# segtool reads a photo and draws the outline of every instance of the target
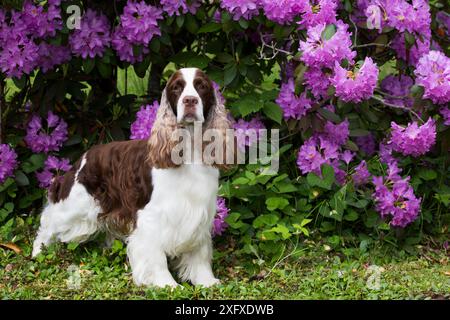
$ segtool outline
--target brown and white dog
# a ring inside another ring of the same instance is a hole
[[[86,152],[73,168],[59,180],[55,180],[49,190],[48,204],[42,213],[40,227],[33,246],[33,256],[39,254],[43,245],[56,241],[85,241],[95,232],[102,229],[113,233],[126,235],[128,256],[134,281],[137,285],[176,286],[176,282],[169,271],[167,258],[173,259],[182,281],[189,280],[195,285],[211,286],[219,282],[214,276],[211,268],[212,250],[211,231],[213,218],[216,212],[216,195],[218,190],[219,164],[191,163],[174,164],[170,155],[173,145],[171,136],[178,127],[189,127],[195,122],[202,122],[202,129],[216,129],[223,132],[230,127],[225,108],[219,100],[210,80],[200,69],[186,68],[176,71],[169,80],[163,92],[160,105],[149,141],[140,140],[117,142],[95,146]]]

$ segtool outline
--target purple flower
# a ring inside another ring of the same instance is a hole
[[[416,84],[423,86],[425,88],[423,97],[431,99],[433,103],[442,104],[450,102],[450,58],[446,57],[442,52],[436,51],[430,51],[429,53],[421,57],[415,71],[416,79]]]
[[[420,33],[430,28],[430,24],[431,20],[427,1],[423,0],[413,0],[411,4],[404,0],[390,0],[385,6],[388,19],[388,24],[401,32],[407,31]]]
[[[310,172],[313,172],[318,175],[321,175],[321,167],[324,163],[331,164],[331,160],[336,159],[339,157],[337,145],[320,136],[314,136],[307,140],[306,140],[299,150],[297,160],[297,165],[304,175]]]
[[[120,17],[121,23],[116,28],[112,36],[112,46],[117,52],[120,60],[132,63],[141,62],[146,54],[149,52],[148,45],[154,36],[160,36],[161,32],[158,26],[158,20],[162,20],[162,10],[158,8],[148,5],[144,2],[135,2],[129,1],[125,7],[123,13]],[[138,53],[135,52],[134,47],[138,47]]]
[[[328,120],[324,127],[324,131],[323,135],[330,141],[339,146],[340,146],[346,143],[348,139],[349,133],[349,123],[347,119],[344,120],[344,121],[339,124],[335,124],[329,121]]]
[[[303,11],[302,19],[299,23],[302,27],[307,28],[315,26],[319,24],[330,24],[336,22],[336,14],[337,4],[335,0],[313,0],[311,1],[303,1],[307,3],[305,3]]]
[[[43,38],[48,37],[54,37],[57,30],[61,30],[63,25],[61,17],[59,5],[50,4],[47,10],[45,11],[44,7],[40,5],[35,5],[30,1],[26,1],[21,12],[21,18],[29,34],[35,37]]]
[[[120,18],[121,20],[121,24],[127,37],[134,43],[148,44],[155,35],[161,35],[158,25],[158,20],[162,20],[162,11],[158,8],[148,5],[144,1],[136,2],[129,1],[125,7],[123,13]]]
[[[141,106],[140,111],[137,112],[136,116],[136,120],[132,123],[131,128],[131,132],[130,139],[148,139],[150,136],[152,127],[157,115],[157,112],[159,107],[159,103],[155,100],[152,105]]]
[[[450,126],[450,108],[447,107],[446,109],[445,107],[440,109],[440,112],[444,120],[444,125],[449,126]]]
[[[49,156],[45,162],[44,166],[44,170],[35,174],[39,182],[39,186],[42,188],[46,188],[50,186],[54,177],[58,177],[62,178],[61,173],[69,171],[71,168],[70,162],[67,158],[59,159],[54,156]]]
[[[393,150],[401,153],[406,156],[411,155],[415,157],[422,155],[429,151],[431,147],[435,144],[436,138],[436,127],[433,119],[429,118],[427,122],[420,127],[416,122],[410,123],[406,128],[398,125],[394,122],[391,122],[391,129],[392,127],[391,137],[389,142]]]
[[[50,151],[58,151],[62,145],[67,139],[67,123],[62,119],[55,115],[50,111],[47,118],[47,128],[43,129],[41,116],[34,115],[28,124],[27,133],[25,139],[25,141],[29,148],[34,152],[43,152],[47,153]],[[51,133],[49,129],[53,129]]]
[[[19,78],[24,74],[30,74],[36,66],[39,55],[38,52],[38,46],[21,31],[11,27],[3,29],[3,35],[0,39],[3,38],[2,45],[3,49],[0,48],[0,70],[9,77],[15,77]]]
[[[375,186],[375,191],[372,195],[376,204],[376,209],[380,214],[383,219],[389,216],[392,218],[390,222],[392,226],[405,228],[404,227],[414,221],[419,215],[421,199],[415,197],[412,187],[408,184],[409,177],[403,179],[399,178],[394,181],[389,178],[385,180],[381,177],[374,177],[373,182]]]
[[[69,48],[67,47],[54,45],[43,42],[39,46],[39,52],[38,64],[44,73],[50,70],[54,69],[54,67],[67,62],[71,60],[71,53]]]
[[[301,13],[305,11],[305,7],[306,3],[304,1],[294,0],[280,0],[276,1],[270,0],[261,0],[261,4],[263,8],[265,15],[267,18],[280,24],[284,24],[292,22],[296,17],[300,16]]]
[[[354,158],[355,154],[349,150],[345,150],[342,154],[341,152],[340,159],[343,161],[348,165],[352,160]]]
[[[339,63],[344,59],[352,61],[356,54],[351,48],[352,43],[350,37],[351,34],[347,32],[348,25],[339,20],[335,24],[337,28],[336,33],[328,40],[322,38],[322,34],[326,27],[326,24],[320,24],[310,28],[306,31],[308,36],[306,41],[300,41],[300,49],[302,52],[301,60],[307,65],[313,67],[327,67],[332,68],[336,62]]]
[[[177,15],[177,17],[181,13],[185,14],[188,12],[192,13],[190,14],[195,14],[198,8],[201,4],[200,2],[195,0],[190,3],[192,4],[188,5],[185,0],[161,0],[160,3],[164,11],[165,12],[170,16]]]
[[[227,208],[225,203],[225,199],[220,197],[217,197],[216,206],[217,208],[217,212],[213,222],[213,226],[212,233],[213,236],[220,235],[225,231],[228,226],[229,225],[225,222],[225,218],[228,216],[230,209]]]
[[[413,80],[409,77],[405,75],[399,76],[390,75],[383,79],[380,85],[383,90],[391,96],[386,96],[384,100],[389,103],[402,107],[406,106],[410,108],[413,104],[413,98],[409,97],[410,87],[414,84]]]
[[[325,73],[319,68],[309,67],[304,74],[304,83],[314,96],[316,98],[324,98],[328,97],[328,89],[331,84],[330,79],[330,74]]]
[[[354,183],[355,186],[359,186],[364,184],[368,182],[370,177],[370,174],[367,168],[367,165],[364,159],[363,161],[361,161],[359,165],[355,167],[354,172],[352,175],[352,179]]]
[[[354,72],[343,68],[336,62],[334,70],[335,74],[331,79],[331,83],[335,86],[336,90],[335,95],[346,102],[360,102],[371,97],[376,86],[379,72],[377,67],[370,57],[366,57],[362,66],[358,71]]]
[[[14,171],[17,166],[18,162],[17,161],[17,155],[15,152],[9,145],[5,144],[0,144],[0,184],[1,184],[9,177],[13,176]]]
[[[85,59],[88,57],[93,58],[97,56],[102,57],[106,48],[110,46],[111,37],[110,36],[110,26],[107,18],[105,15],[96,12],[89,8],[80,20],[80,28],[75,30],[71,36],[69,42],[71,47],[72,53]]]
[[[290,118],[296,119],[300,119],[305,116],[307,112],[312,106],[312,101],[306,97],[306,92],[303,92],[299,97],[295,93],[295,86],[294,79],[290,78],[287,83],[283,83],[278,97],[275,102],[280,106],[283,111],[283,115],[286,120]]]
[[[416,65],[420,57],[426,54],[430,51],[430,36],[428,35],[423,36],[422,38],[418,37],[415,38],[416,40],[415,44],[407,51],[405,44],[404,34],[398,34],[393,40],[391,46],[396,52],[398,57],[412,65]]]
[[[117,53],[121,61],[125,61],[134,64],[132,63],[140,62],[144,59],[144,55],[149,53],[150,50],[145,46],[142,46],[138,43],[134,43],[130,41],[125,32],[123,28],[119,26],[115,30],[112,35],[112,47]],[[134,45],[140,46],[138,53],[133,50]]]
[[[240,119],[232,125],[235,131],[235,135],[237,140],[237,145],[240,150],[245,150],[245,146],[250,146],[254,143],[259,140],[260,136],[260,130],[265,129],[265,126],[261,119],[259,115],[253,118],[249,121],[247,121]]]
[[[369,134],[365,136],[360,136],[356,138],[356,143],[360,150],[361,149],[367,156],[371,156],[375,151],[375,139],[373,135],[374,134]]]
[[[259,14],[259,4],[260,0],[222,0],[220,3],[221,8],[225,9],[233,15],[233,19],[237,21],[241,18],[247,19],[248,20],[255,16]]]
[[[392,146],[384,143],[380,143],[379,148],[379,154],[381,162],[388,164],[397,164],[397,160],[392,154]]]
[[[441,25],[443,29],[438,29],[438,34],[443,37],[445,37],[445,35],[450,36],[450,14],[447,13],[443,11],[439,11],[436,15],[436,21]]]

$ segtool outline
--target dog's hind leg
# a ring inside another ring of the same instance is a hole
[[[35,257],[40,253],[43,245],[48,245],[54,241],[71,242],[71,241],[80,242],[87,240],[98,228],[98,223],[97,219],[98,215],[101,210],[93,197],[89,194],[84,186],[78,182],[75,182],[72,187],[69,196],[65,199],[55,203],[49,203],[42,213],[41,218],[41,223],[35,240],[33,246],[32,256]]]

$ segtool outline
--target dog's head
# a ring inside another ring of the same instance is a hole
[[[184,68],[178,70],[170,77],[162,94],[160,106],[158,112],[152,131],[149,142],[150,146],[150,153],[149,160],[154,167],[163,168],[174,167],[171,157],[171,152],[176,142],[173,138],[173,133],[178,129],[192,126],[196,123],[201,123],[203,132],[210,129],[216,130],[222,137],[225,144],[226,129],[230,128],[230,123],[224,106],[221,102],[215,89],[212,82],[204,72],[196,68]]]

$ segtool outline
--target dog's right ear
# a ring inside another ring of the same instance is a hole
[[[174,164],[171,158],[171,153],[176,141],[173,138],[173,134],[177,128],[176,116],[169,104],[167,97],[166,88],[163,91],[160,104],[155,121],[153,125],[150,137],[148,142],[149,144],[149,154],[148,159],[151,166],[157,168],[161,168],[161,169],[177,167],[178,165]]]

